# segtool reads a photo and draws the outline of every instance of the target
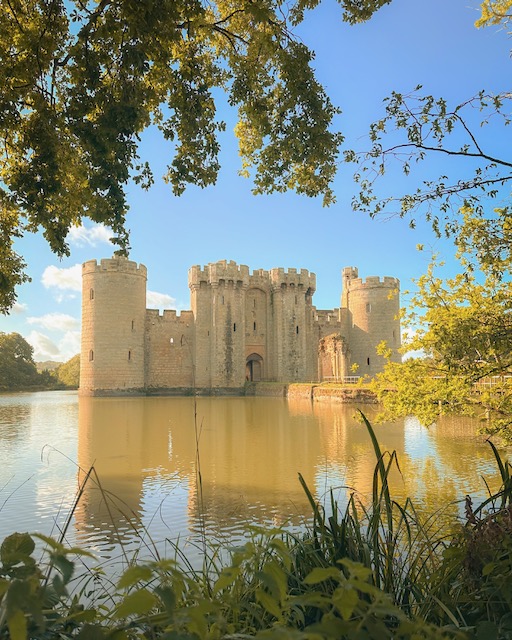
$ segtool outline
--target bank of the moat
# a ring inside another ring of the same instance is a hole
[[[310,383],[287,383],[265,382],[252,382],[240,388],[192,388],[188,387],[168,388],[135,391],[131,390],[124,393],[118,390],[114,393],[108,391],[104,394],[99,393],[95,395],[116,396],[135,396],[139,395],[156,396],[228,396],[301,398],[313,401],[331,401],[346,404],[350,403],[377,404],[376,395],[367,387],[356,385],[346,386],[330,384]]]

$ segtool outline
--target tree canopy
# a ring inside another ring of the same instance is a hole
[[[7,390],[25,388],[39,384],[39,375],[33,359],[33,349],[29,343],[18,333],[13,333],[7,334],[0,331],[0,389]]]
[[[403,364],[390,364],[373,385],[385,407],[383,416],[389,419],[414,414],[425,424],[432,424],[442,413],[455,413],[478,417],[485,432],[512,443],[512,208],[508,205],[512,175],[512,159],[491,150],[488,145],[493,142],[498,146],[511,120],[512,95],[506,91],[498,95],[480,93],[450,108],[441,97],[393,94],[386,102],[386,115],[370,127],[371,150],[363,156],[348,151],[348,161],[361,161],[356,180],[361,187],[354,206],[375,215],[385,211],[409,217],[412,225],[422,209],[436,232],[453,237],[460,265],[458,276],[442,278],[442,266],[434,257],[427,273],[416,282],[417,289],[404,320],[408,333],[404,349],[419,352],[421,357],[406,360]],[[425,181],[412,192],[380,199],[376,194],[377,183],[387,172],[391,159],[398,161],[406,175],[418,170],[417,165],[432,155],[446,158],[456,157],[466,163],[450,180],[443,162],[443,174],[437,180]],[[475,25],[507,24],[512,16],[512,0],[487,0],[482,3],[482,15]],[[486,127],[495,127],[495,136],[485,136]],[[491,205],[499,197],[501,206]]]
[[[342,135],[331,130],[336,110],[312,71],[313,52],[294,36],[293,29],[303,20],[305,10],[314,8],[321,0],[296,0],[288,4],[278,0],[71,0],[5,0],[0,13],[0,138],[0,310],[5,312],[15,301],[15,287],[26,280],[24,259],[13,250],[13,240],[27,232],[42,231],[52,250],[59,256],[68,255],[67,234],[71,225],[78,225],[84,216],[109,226],[121,253],[128,251],[126,186],[131,179],[147,188],[154,181],[150,165],[140,161],[137,151],[140,134],[153,124],[170,143],[170,159],[165,177],[179,196],[190,182],[203,188],[215,182],[219,168],[219,133],[226,125],[217,117],[215,94],[220,89],[238,112],[237,134],[242,161],[241,173],[252,176],[256,194],[291,189],[308,196],[322,196],[325,205],[333,202],[332,182]],[[339,0],[344,21],[352,23],[368,19],[374,11],[392,0]]]

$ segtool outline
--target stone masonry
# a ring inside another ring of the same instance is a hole
[[[191,310],[181,312],[146,309],[146,267],[121,257],[83,263],[81,372],[80,392],[85,395],[95,395],[188,393],[192,390],[204,393],[236,393],[241,391],[247,381],[314,382],[325,380],[343,381],[348,376],[373,376],[384,368],[384,358],[377,354],[377,347],[383,340],[391,350],[393,361],[400,361],[399,280],[390,277],[360,279],[356,267],[343,268],[341,306],[331,310],[318,310],[311,304],[316,287],[316,275],[305,270],[275,268],[250,272],[247,266],[225,261],[191,267],[188,279],[191,295]]]

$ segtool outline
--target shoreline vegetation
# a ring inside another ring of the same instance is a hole
[[[321,504],[300,476],[299,480],[311,506],[311,522],[302,534],[292,534],[282,529],[252,529],[246,543],[236,548],[220,548],[204,539],[202,568],[195,569],[176,545],[173,558],[161,558],[155,548],[149,562],[141,557],[125,558],[125,567],[117,582],[97,569],[86,569],[92,555],[88,549],[67,548],[64,543],[72,513],[59,541],[39,534],[15,533],[5,539],[0,548],[0,637],[15,640],[39,639],[126,640],[133,638],[172,640],[247,640],[254,638],[317,640],[443,639],[510,640],[512,633],[512,466],[500,456],[494,445],[490,442],[501,477],[501,488],[475,507],[468,496],[459,500],[466,515],[445,529],[444,510],[421,516],[411,498],[397,502],[391,494],[387,479],[392,468],[399,465],[396,452],[382,451],[370,424],[362,413],[376,460],[370,502],[365,502],[354,492],[343,510],[331,492]],[[79,503],[85,483],[76,496],[75,506]],[[201,488],[201,473],[197,473],[198,496]],[[93,467],[84,482],[93,481]]]

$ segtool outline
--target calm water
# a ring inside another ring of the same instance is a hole
[[[297,477],[300,472],[313,492],[320,498],[332,487],[343,505],[353,490],[364,496],[370,492],[375,460],[365,428],[354,419],[355,406],[273,398],[198,398],[196,406],[192,398],[78,398],[76,392],[44,392],[0,396],[0,539],[14,531],[38,531],[59,536],[88,470],[94,465],[94,473],[86,484],[66,533],[66,540],[94,550],[100,559],[113,562],[120,556],[121,543],[129,553],[136,550],[147,556],[155,546],[160,552],[169,553],[177,540],[189,556],[197,555],[203,531],[210,540],[240,541],[246,523],[300,528],[310,517],[310,509]],[[496,484],[495,466],[489,446],[475,432],[475,426],[461,419],[447,420],[428,430],[412,420],[375,427],[382,448],[398,452],[401,472],[393,475],[393,490],[396,496],[411,495],[429,511],[470,494],[476,497],[486,494],[482,476]],[[370,420],[374,409],[363,407]]]

